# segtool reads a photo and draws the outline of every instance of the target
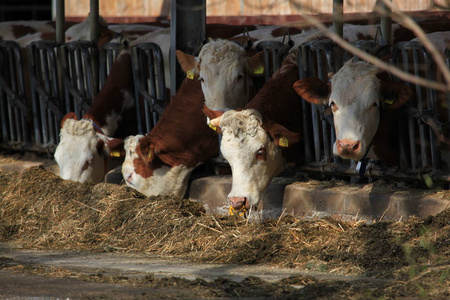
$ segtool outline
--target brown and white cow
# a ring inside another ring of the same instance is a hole
[[[134,134],[138,131],[133,124],[135,117],[131,63],[131,55],[129,50],[123,50],[113,65],[110,74],[107,78],[103,87],[92,103],[82,120],[76,120],[75,113],[70,113],[63,118],[61,125],[60,142],[55,150],[54,157],[60,169],[60,176],[64,179],[72,180],[81,182],[86,181],[101,182],[108,168],[107,163],[110,156],[120,156],[123,148],[123,140],[112,139],[111,137],[124,138],[130,134]]]
[[[158,123],[145,137],[141,135],[128,137],[125,141],[126,156],[122,168],[122,173],[127,185],[148,196],[164,194],[171,194],[182,197],[186,190],[189,177],[194,168],[211,158],[219,154],[218,138],[217,133],[207,126],[206,117],[202,110],[204,103],[204,97],[198,80],[186,78],[177,93],[172,99]]]
[[[21,37],[28,35],[39,33],[55,33],[55,21],[9,21],[7,22],[0,22],[0,40],[15,40]]]
[[[301,150],[299,146],[301,127],[301,99],[291,87],[298,79],[298,68],[296,56],[293,52],[284,60],[280,69],[267,81],[263,87],[245,107],[242,111],[232,110],[224,112],[222,116],[211,121],[211,125],[220,127],[222,132],[221,153],[231,166],[232,172],[232,188],[228,196],[229,203],[235,210],[248,209],[262,211],[261,194],[270,183],[272,179],[284,169],[287,162],[298,163],[301,159]]]
[[[247,104],[252,94],[252,77],[257,69],[263,65],[263,56],[259,53],[250,57],[246,54],[246,50],[234,42],[228,40],[218,39],[211,40],[203,46],[197,58],[177,50],[177,57],[184,72],[191,76],[198,76],[201,82],[201,86],[205,97],[205,104],[209,109],[220,110],[242,108]]]
[[[333,147],[333,154],[346,159],[361,160],[364,156],[392,163],[397,163],[396,136],[398,132],[396,122],[397,109],[409,100],[413,92],[402,83],[396,83],[390,80],[385,72],[381,73],[377,68],[363,61],[354,62],[350,60],[332,77],[330,85],[317,78],[301,79],[295,83],[294,90],[307,101],[315,104],[330,105],[334,118],[334,126],[336,134],[336,141]]]

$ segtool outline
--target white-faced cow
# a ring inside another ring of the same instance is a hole
[[[110,137],[124,138],[129,135],[137,132],[133,120],[135,119],[134,100],[132,93],[133,84],[132,80],[131,57],[129,50],[124,50],[115,61],[103,87],[92,103],[82,120],[76,120],[75,113],[70,113],[63,118],[61,125],[60,142],[55,151],[54,157],[60,169],[60,176],[65,179],[83,182],[84,181],[101,182],[107,170],[107,162],[110,156],[120,156],[123,149],[123,140],[111,139]]]
[[[316,104],[329,105],[333,113],[336,138],[333,148],[333,154],[346,159],[361,160],[364,156],[393,163],[397,163],[396,137],[398,133],[395,116],[398,108],[411,98],[412,92],[404,84],[392,82],[385,73],[380,73],[379,69],[363,61],[354,62],[350,60],[332,77],[330,85],[317,78],[309,78],[300,80],[295,83],[294,88],[300,96],[309,102]]]
[[[248,57],[244,48],[229,40],[218,39],[216,40],[211,40],[202,47],[198,57],[186,54],[178,50],[177,57],[184,72],[191,76],[198,76],[201,82],[201,86],[205,97],[205,105],[210,109],[219,110],[243,108],[248,102],[252,93],[252,81],[251,77],[259,66],[263,65],[263,58],[260,52],[251,57]]]
[[[218,137],[216,133],[206,125],[206,116],[202,110],[204,103],[204,98],[199,81],[186,78],[155,127],[145,136],[130,136],[125,141],[126,158],[122,166],[122,173],[127,185],[148,196],[164,194],[172,194],[182,197],[186,190],[189,177],[194,168],[210,158],[219,155]]]
[[[272,179],[284,169],[287,161],[295,163],[301,160],[301,150],[299,146],[301,127],[301,99],[291,87],[298,79],[298,68],[295,54],[290,54],[283,62],[281,68],[267,81],[263,87],[245,107],[242,111],[231,110],[224,112],[222,116],[211,121],[211,125],[220,127],[222,132],[221,153],[231,166],[232,172],[232,188],[228,196],[229,204],[236,210],[248,209],[262,211],[261,194],[270,183]]]

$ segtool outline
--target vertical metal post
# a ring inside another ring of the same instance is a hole
[[[206,0],[172,0],[171,15],[171,52],[170,56],[171,72],[171,94],[174,95],[185,76],[176,62],[176,49],[192,55],[197,55],[196,51],[199,49],[205,39],[206,9]]]
[[[383,1],[379,1],[381,2],[381,9],[382,13],[380,23],[382,36],[387,45],[391,45],[392,37],[391,28],[392,24],[391,13],[392,13],[390,8],[386,6],[386,5]]]
[[[56,5],[56,42],[62,45],[65,41],[65,4],[64,0],[57,0]]]
[[[341,37],[343,37],[343,0],[333,0],[333,18],[332,16],[333,24],[333,31]],[[336,70],[339,70],[340,68],[343,64],[343,51],[340,47],[336,47],[335,52],[336,61],[335,59],[336,66]]]
[[[98,41],[99,35],[99,0],[90,0],[90,40],[96,45]],[[92,61],[93,94],[92,97],[93,99],[98,92],[99,88],[99,64],[97,52],[95,51],[91,57]]]

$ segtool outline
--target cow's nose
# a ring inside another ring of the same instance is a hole
[[[247,197],[229,197],[229,200],[230,204],[234,209],[239,210],[243,207],[248,208],[249,204],[247,200]]]
[[[338,152],[347,155],[353,155],[359,153],[361,146],[361,144],[359,140],[355,141],[356,140],[344,139],[342,140],[337,140],[337,146]]]

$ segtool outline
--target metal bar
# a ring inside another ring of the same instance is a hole
[[[63,0],[56,0],[56,42],[60,44],[64,44],[65,40],[65,1]]]
[[[99,0],[90,0],[90,39],[96,46],[98,41],[99,35]],[[92,55],[92,64],[93,84],[93,88],[91,98],[93,99],[99,90],[99,59],[96,53]]]

